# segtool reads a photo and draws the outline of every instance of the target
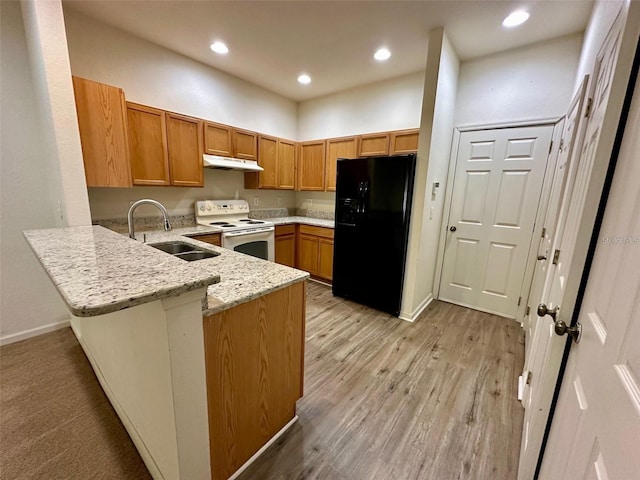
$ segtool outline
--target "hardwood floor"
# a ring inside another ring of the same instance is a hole
[[[240,477],[244,480],[283,479],[372,480],[447,479],[506,480],[515,479],[524,411],[515,399],[516,381],[523,364],[523,338],[519,324],[506,319],[435,301],[414,325],[331,295],[331,288],[308,282],[304,396],[298,403],[299,422]],[[84,479],[88,478],[137,479],[150,478],[138,454],[101,389],[88,362],[69,328],[0,348],[0,478]]]
[[[414,324],[332,296],[330,288],[309,281],[308,290],[305,365],[305,395],[298,403],[299,422],[242,475],[241,479],[291,479],[296,478],[339,479],[488,479],[516,479],[523,411],[516,399],[517,378],[522,368],[524,351],[522,330],[516,322],[438,301],[433,302]]]

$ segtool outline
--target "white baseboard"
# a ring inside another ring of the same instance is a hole
[[[414,311],[414,312],[409,315],[403,314],[401,313],[399,316],[400,319],[413,323],[419,316],[428,306],[434,299],[433,295],[431,292],[421,303]]]
[[[6,345],[37,336],[67,327],[71,324],[69,320],[66,320],[58,322],[38,327],[20,332],[0,337],[0,346]]]

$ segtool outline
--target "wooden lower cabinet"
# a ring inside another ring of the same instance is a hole
[[[303,379],[305,305],[305,282],[300,282],[233,308],[204,318],[206,377],[212,479],[217,480],[227,479],[295,416],[296,401],[302,396]]]
[[[296,230],[295,225],[277,225],[275,228],[275,262],[292,267],[296,267]]]
[[[330,228],[304,225],[299,226],[297,261],[297,268],[307,271],[314,277],[330,282],[332,281],[333,259],[333,243],[334,230]]]
[[[190,236],[190,238],[217,246],[221,247],[221,234],[219,233],[215,233],[211,234],[195,235]]]

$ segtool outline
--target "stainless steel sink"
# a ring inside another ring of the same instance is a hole
[[[217,257],[219,253],[207,250],[201,248],[185,242],[175,241],[169,242],[162,242],[148,245],[164,252],[171,254],[186,261],[194,261],[203,259]]]

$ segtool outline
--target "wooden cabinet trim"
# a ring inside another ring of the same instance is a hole
[[[190,235],[189,237],[194,239],[200,241],[211,244],[217,246],[221,246],[221,233],[211,233],[213,234]]]
[[[359,137],[358,156],[384,156],[389,154],[389,132],[379,132],[379,133],[360,135]]]
[[[316,141],[304,142],[300,143],[298,165],[298,189],[304,191],[325,191],[326,145],[325,139]]]
[[[295,228],[296,228],[295,224],[286,224],[282,225],[276,225],[275,228],[275,236],[287,235],[291,234],[295,234]]]
[[[279,138],[278,141],[277,182],[277,189],[295,190],[296,184],[296,174],[297,146],[296,142]]]
[[[233,156],[236,158],[256,161],[258,154],[258,133],[251,131],[241,129],[233,128]]]
[[[310,235],[332,239],[334,238],[334,229],[329,228],[327,227],[323,227],[300,224],[299,226],[299,230],[301,234],[305,234]]]

